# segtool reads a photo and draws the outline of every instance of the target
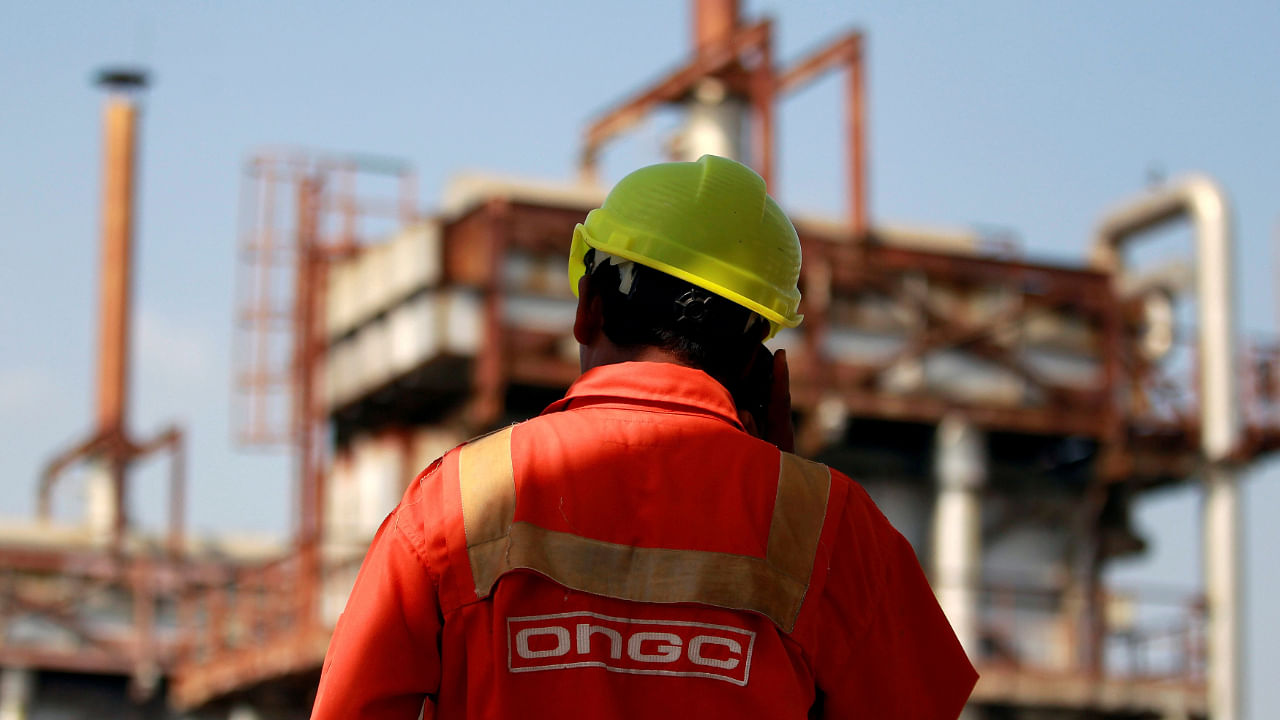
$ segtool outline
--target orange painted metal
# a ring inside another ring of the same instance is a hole
[[[330,263],[359,253],[365,246],[417,220],[414,172],[398,161],[320,155],[294,150],[274,150],[255,155],[246,166],[243,186],[235,362],[236,438],[247,445],[285,447],[293,452],[296,508],[293,547],[287,555],[261,564],[238,568],[229,580],[183,598],[183,615],[191,625],[184,635],[190,646],[176,664],[170,702],[182,708],[198,705],[213,697],[274,677],[309,672],[321,661],[329,634],[321,619],[321,594],[329,574],[350,569],[326,563],[322,552],[328,420],[321,382],[328,339],[326,333],[327,280]],[[375,195],[372,184],[391,196]]]
[[[246,163],[242,180],[233,363],[233,437],[241,444],[258,447],[295,447],[305,427],[313,427],[319,404],[319,395],[309,389],[323,346],[324,267],[332,260],[358,253],[363,246],[416,220],[416,174],[405,164],[395,160],[336,156],[291,149],[274,149],[257,153]],[[312,399],[305,402],[300,399],[305,390]]]
[[[821,47],[786,68],[777,68],[773,59],[773,21],[766,19],[747,26],[741,26],[736,2],[721,0],[697,0],[694,4],[693,54],[685,65],[601,115],[586,130],[580,155],[580,177],[590,181],[596,180],[598,156],[604,144],[635,125],[662,105],[683,102],[702,79],[715,78],[724,82],[731,92],[748,100],[752,111],[752,156],[749,161],[776,195],[774,120],[776,108],[782,98],[816,79],[822,73],[842,68],[847,72],[845,100],[849,217],[855,238],[865,240],[870,228],[868,215],[866,85],[862,34],[853,32]]]
[[[185,500],[185,436],[180,426],[172,425],[151,438],[136,441],[128,430],[128,404],[133,246],[138,109],[135,96],[146,83],[145,74],[135,71],[108,71],[99,78],[110,91],[103,110],[104,150],[95,425],[88,437],[55,454],[42,472],[37,488],[38,515],[47,520],[52,514],[52,492],[60,477],[79,464],[90,464],[109,476],[114,514],[108,542],[81,549],[0,547],[1,627],[16,613],[37,616],[74,634],[82,646],[69,649],[8,642],[0,651],[0,664],[78,671],[117,672],[131,676],[135,698],[149,697],[172,659],[176,638],[162,637],[157,624],[158,606],[182,594],[189,583],[200,582],[200,566],[186,557],[184,530]],[[164,552],[154,557],[150,549],[125,543],[129,528],[127,472],[134,461],[161,451],[169,455],[168,523]],[[83,610],[96,597],[125,604],[131,622],[113,634],[91,626]],[[55,573],[68,602],[51,604],[34,599],[44,573]]]
[[[114,499],[114,521],[112,545],[119,548],[128,525],[127,468],[138,458],[164,449],[171,453],[170,494],[170,548],[181,547],[184,509],[182,430],[175,425],[153,439],[139,443],[130,437],[127,424],[133,245],[138,108],[132,93],[145,85],[145,75],[133,72],[106,72],[101,78],[111,91],[103,110],[104,154],[101,255],[100,270],[96,423],[89,437],[56,454],[42,473],[37,490],[39,515],[46,518],[51,514],[51,491],[61,475],[75,464],[87,460],[104,466],[110,477]]]
[[[478,431],[485,431],[499,423],[503,409],[510,359],[503,320],[505,290],[502,286],[502,267],[510,234],[508,227],[510,212],[509,204],[501,199],[490,200],[485,209],[487,220],[485,231],[486,270],[481,289],[483,294],[484,350],[475,360],[473,395],[469,421]]]
[[[866,85],[861,35],[855,35],[851,41],[852,47],[848,61],[848,90],[846,111],[849,135],[848,144],[848,179],[849,207],[853,232],[858,239],[865,238],[870,229],[868,206],[868,181]]]
[[[770,33],[769,22],[759,22],[738,30],[727,42],[708,49],[680,68],[662,78],[656,83],[624,101],[602,115],[588,126],[580,154],[580,174],[587,179],[595,178],[599,151],[606,142],[639,123],[648,114],[661,105],[679,101],[690,93],[699,80],[727,73],[740,68],[739,57],[759,49]]]
[[[859,32],[850,33],[815,51],[778,73],[774,91],[780,96],[797,91],[832,69],[844,68],[846,72],[846,115],[847,187],[849,194],[850,221],[855,237],[865,240],[869,227],[867,204],[866,95],[863,38]]]
[[[99,300],[99,357],[97,391],[97,427],[109,434],[122,433],[125,426],[128,385],[127,353],[130,325],[133,218],[137,108],[132,99],[114,94],[108,99],[104,112],[104,139],[105,157],[103,178],[101,268]]]
[[[697,54],[702,54],[719,44],[726,42],[739,27],[739,0],[696,0],[693,4],[693,46]]]
[[[772,194],[777,194],[776,179],[774,170],[775,156],[774,121],[776,106],[775,96],[776,88],[773,57],[772,21],[767,20],[763,23],[764,31],[751,60],[756,65],[750,69],[749,93],[754,120],[752,125],[754,153],[751,159]]]
[[[292,416],[295,460],[298,476],[299,525],[297,538],[302,566],[297,590],[302,618],[318,618],[321,585],[320,558],[321,525],[324,497],[324,470],[323,417],[320,389],[315,381],[323,348],[323,300],[324,268],[319,239],[319,197],[323,189],[321,177],[302,177],[297,184],[297,207],[296,298],[294,307],[293,396],[295,408]]]

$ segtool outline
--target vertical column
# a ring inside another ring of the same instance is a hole
[[[107,458],[98,457],[93,459],[87,466],[85,486],[85,523],[94,542],[104,545],[112,540],[120,510],[116,491],[117,487],[112,461]]]
[[[1237,720],[1244,716],[1241,709],[1242,669],[1240,635],[1241,610],[1240,595],[1241,581],[1240,557],[1242,551],[1239,488],[1235,470],[1218,464],[1206,470],[1204,516],[1204,558],[1208,617],[1207,640],[1207,687],[1210,712],[1213,720]]]
[[[865,60],[862,35],[854,36],[848,75],[848,103],[847,114],[849,165],[848,189],[850,194],[850,205],[851,225],[856,238],[864,241],[869,228],[867,204],[869,195],[867,185],[867,128]]]
[[[981,490],[986,478],[987,462],[984,434],[964,418],[948,414],[938,426],[935,445],[935,474],[937,493],[933,522],[932,577],[935,593],[960,642],[971,659],[977,659],[980,614],[979,595],[981,544]]]
[[[298,603],[298,611],[304,628],[308,629],[318,622],[321,598],[322,560],[320,542],[323,534],[321,525],[324,511],[323,425],[317,422],[315,372],[318,366],[318,313],[322,312],[317,284],[322,282],[322,245],[320,237],[320,218],[324,176],[319,171],[312,175],[299,175],[297,185],[296,267],[293,318],[294,328],[292,366],[293,400],[291,437],[295,444],[295,460],[298,471],[298,543],[300,559],[300,579],[293,591]]]
[[[731,96],[725,84],[715,78],[706,78],[698,82],[686,107],[688,115],[679,146],[678,160],[693,161],[705,154],[714,154],[746,162],[743,132],[746,110],[744,103],[740,99]]]
[[[145,83],[144,78],[130,76],[123,82],[113,75],[101,82],[111,91],[104,112],[104,157],[101,274],[99,301],[99,349],[97,415],[99,429],[107,432],[124,430],[128,376],[129,323],[132,289],[132,248],[137,108],[133,99],[126,91]]]
[[[1210,177],[1193,175],[1142,196],[1104,217],[1097,234],[1097,264],[1116,273],[1122,270],[1122,246],[1137,233],[1184,214],[1190,217],[1196,229],[1196,288],[1199,328],[1198,347],[1202,450],[1208,466],[1205,475],[1204,540],[1205,579],[1208,598],[1208,666],[1207,675],[1209,714],[1215,720],[1237,720],[1241,715],[1240,548],[1240,514],[1236,470],[1242,423],[1238,402],[1237,373],[1235,350],[1234,267],[1231,213],[1225,192]]]
[[[109,497],[89,498],[100,501],[94,510],[104,516],[90,519],[91,524],[102,520],[110,524],[111,540],[118,545],[122,541],[126,525],[125,472],[130,458],[126,433],[128,395],[132,293],[132,274],[138,109],[137,98],[148,82],[145,73],[134,70],[106,70],[99,74],[97,83],[109,92],[103,113],[104,145],[99,302],[96,435],[106,441],[93,473],[105,473],[109,482]]]
[[[1242,418],[1239,410],[1235,346],[1234,269],[1230,214],[1225,194],[1210,183],[1201,183],[1191,197],[1197,231],[1197,287],[1201,406],[1201,442],[1208,467],[1205,474],[1204,549],[1208,619],[1207,685],[1210,715],[1215,720],[1237,720],[1244,716],[1241,705],[1242,669],[1241,652],[1240,597],[1242,592],[1239,489],[1233,457],[1240,443]]]
[[[34,694],[35,678],[33,671],[25,668],[11,667],[0,668],[0,720],[26,720],[29,716],[30,705]]]

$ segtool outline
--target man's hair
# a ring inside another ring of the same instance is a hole
[[[762,316],[740,305],[678,278],[637,263],[629,263],[600,253],[593,248],[586,259],[591,290],[603,301],[603,333],[616,345],[626,348],[653,346],[674,354],[683,362],[706,372],[734,392],[758,346],[768,334],[769,324]]]

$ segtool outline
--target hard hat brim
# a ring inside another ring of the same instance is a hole
[[[585,254],[592,248],[638,263],[678,278],[716,294],[749,309],[765,318],[770,324],[770,331],[767,339],[773,337],[783,328],[793,328],[799,325],[803,319],[803,315],[797,313],[789,317],[729,288],[652,257],[653,253],[637,252],[632,246],[658,241],[651,238],[627,238],[622,242],[603,243],[592,236],[583,223],[575,225],[569,258],[568,273],[572,292],[577,298],[579,280],[585,273]],[[720,262],[714,258],[699,256],[705,262]]]

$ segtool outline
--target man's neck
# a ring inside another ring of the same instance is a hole
[[[601,342],[593,343],[589,346],[582,346],[580,353],[580,366],[583,373],[595,367],[624,362],[656,362],[690,366],[673,353],[656,346],[620,347],[605,339]]]

